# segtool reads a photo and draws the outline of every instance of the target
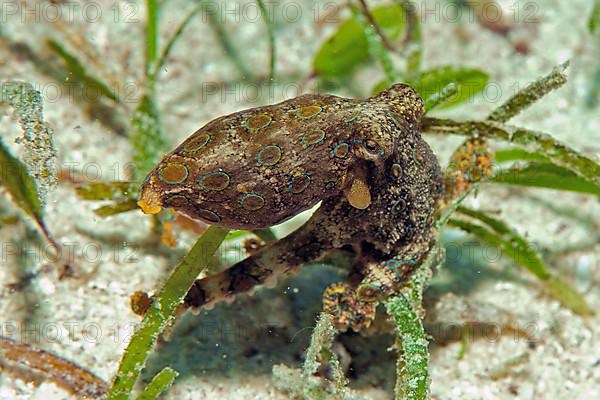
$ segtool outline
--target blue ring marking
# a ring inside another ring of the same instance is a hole
[[[339,142],[341,143],[337,144],[333,150],[333,153],[336,158],[341,158],[343,159],[347,157],[348,155],[349,150],[350,146],[347,142]],[[342,147],[342,146],[346,147],[346,154],[343,156],[338,156],[338,149]]]
[[[414,265],[416,264],[416,260],[414,259],[389,259],[391,260],[387,260],[385,264],[385,268],[391,268],[394,273],[398,279],[402,278],[399,272],[398,271],[398,267],[403,264],[406,263],[410,263]]]
[[[309,119],[318,115],[323,111],[323,107],[321,106],[316,105],[319,109],[317,112],[309,116],[303,116],[299,115],[300,110],[303,109],[310,107],[314,107],[315,105],[311,105],[313,106],[306,106],[302,107],[296,111],[296,117],[303,120]]]
[[[206,209],[198,209],[197,214],[200,219],[204,219],[208,221],[213,223],[217,223],[221,221],[221,217],[216,213],[210,210]]]
[[[248,131],[252,132],[256,132],[263,129],[267,128],[272,122],[274,118],[270,115],[266,113],[258,113],[260,114],[251,115],[242,122],[242,124]],[[269,118],[269,120],[265,125],[258,127],[249,127],[248,125],[248,121],[254,117],[262,116],[263,115]]]
[[[239,202],[242,207],[247,210],[252,211],[256,211],[264,207],[264,206],[266,202],[264,197],[258,194],[254,193],[246,193],[241,196]],[[262,205],[260,207],[256,208],[251,208],[251,209],[244,206],[244,200],[248,198],[250,197],[259,199],[262,201]]]
[[[256,161],[259,165],[264,166],[273,166],[277,164],[281,159],[282,155],[282,151],[281,147],[275,144],[270,144],[261,148],[257,153],[256,157]],[[269,148],[271,148],[274,147],[278,149],[279,151],[279,159],[276,161],[272,163],[267,163],[260,161],[260,157],[263,151],[265,151]]]
[[[295,194],[299,194],[306,190],[312,181],[311,175],[304,173],[301,174],[297,175],[291,177],[290,183],[288,185],[288,191]],[[295,179],[300,177],[304,177],[308,178],[308,182],[306,186],[301,191],[297,192],[293,192],[292,189],[294,182]]]
[[[358,286],[361,287],[370,287],[379,290],[381,290],[382,286],[380,284],[370,283],[362,283]]]
[[[362,283],[358,286],[357,291],[357,298],[365,302],[373,303],[377,301],[377,300],[372,301],[368,301],[371,299],[368,298],[364,299],[364,296],[361,296],[361,288],[364,287],[370,288],[380,292],[382,291],[382,286],[378,284],[372,283]]]
[[[301,140],[303,145],[306,146],[315,145],[320,143],[324,140],[326,135],[324,131],[320,129],[315,129],[311,131],[304,133]],[[316,132],[321,132],[322,134],[318,141],[306,142],[306,136],[314,133]]]
[[[201,132],[187,143],[188,144],[184,144],[183,148],[183,152],[188,154],[190,153],[194,153],[198,152],[204,148],[209,144],[212,139],[211,135],[205,132]],[[190,147],[190,143],[194,143],[195,140],[196,142],[201,135],[206,135],[207,137],[206,142],[199,144],[197,142],[195,147]]]
[[[183,167],[185,171],[185,176],[181,179],[177,181],[169,181],[163,178],[162,174],[163,170],[159,170],[158,174],[157,174],[160,181],[166,184],[171,185],[175,185],[183,182],[188,178],[189,174],[189,170],[187,166],[183,164],[179,163],[169,163],[171,164],[167,164],[164,168],[166,168],[173,165],[179,165]]]
[[[394,163],[390,168],[389,174],[390,172],[391,177],[397,181],[399,180],[404,172],[401,165],[397,163]],[[398,176],[395,175],[394,172],[396,170],[398,174]]]
[[[211,172],[206,174],[202,176],[198,179],[197,183],[201,188],[205,190],[220,191],[225,189],[229,186],[231,179],[229,175],[223,171],[213,171]],[[227,177],[227,184],[224,188],[220,189],[213,189],[206,186],[201,183],[203,180],[210,176],[215,174],[219,174],[223,175]]]
[[[172,209],[182,207],[182,205],[177,205],[177,200],[182,201],[184,207],[187,203],[188,205],[188,200],[185,196],[180,194],[175,194],[177,195],[170,196],[166,198],[164,202],[165,208],[170,209]]]

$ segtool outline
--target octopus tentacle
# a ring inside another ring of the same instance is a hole
[[[405,140],[395,153],[381,165],[366,164],[367,180],[372,193],[372,203],[366,209],[358,209],[351,204],[344,195],[326,199],[305,225],[286,237],[264,247],[256,253],[221,273],[197,281],[185,299],[185,305],[191,307],[207,307],[265,283],[279,275],[290,273],[306,262],[320,259],[333,249],[348,245],[361,249],[354,273],[353,282],[332,285],[324,294],[324,309],[332,315],[338,328],[360,330],[367,328],[375,316],[375,307],[380,301],[407,281],[408,277],[430,248],[434,234],[431,215],[437,200],[442,194],[441,174],[433,153],[418,134],[414,133],[410,140]],[[402,174],[396,173],[399,166],[404,170]],[[362,278],[356,281],[356,273]]]

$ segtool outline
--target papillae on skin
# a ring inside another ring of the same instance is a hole
[[[259,285],[272,282],[278,276],[296,271],[303,263],[319,260],[335,249],[351,249],[356,257],[346,282],[332,285],[324,293],[324,310],[330,313],[339,329],[364,330],[373,321],[377,304],[403,286],[431,248],[434,241],[433,214],[443,192],[443,181],[437,159],[418,131],[424,103],[416,92],[407,85],[397,84],[375,96],[362,101],[331,96],[306,95],[275,105],[244,111],[213,121],[194,134],[221,125],[230,142],[251,135],[243,149],[260,150],[261,146],[276,144],[282,155],[291,157],[273,166],[256,165],[252,155],[236,160],[236,166],[229,166],[225,153],[219,158],[219,144],[207,152],[206,157],[193,160],[181,153],[185,142],[165,158],[149,176],[142,191],[141,208],[153,211],[169,205],[169,196],[179,195],[182,207],[178,210],[198,219],[211,207],[211,213],[224,215],[216,225],[232,228],[256,229],[287,219],[321,201],[321,205],[304,225],[284,238],[268,244],[249,257],[220,273],[196,281],[185,298],[184,305],[195,309],[212,307],[216,303],[252,290]],[[196,161],[204,165],[189,167],[190,175],[203,177],[212,167],[229,173],[231,186],[221,192],[195,188],[192,183],[172,189],[156,178],[161,168],[170,163],[188,163]],[[268,126],[261,140],[260,132],[253,132],[243,123],[256,114],[273,116],[271,125],[282,119],[282,126]],[[300,172],[311,176],[310,185],[299,197],[290,192],[290,183]],[[320,142],[306,146],[301,139],[295,140],[300,131],[312,132],[319,129],[325,138]],[[302,120],[294,110],[319,106],[323,111],[311,121]],[[341,142],[349,143],[349,155],[341,160],[330,153]],[[228,206],[221,200],[210,203],[212,194],[226,198],[239,197],[241,206]],[[260,196],[251,199],[263,207],[251,213],[244,201],[249,196]],[[356,106],[361,110],[351,121],[348,117]],[[263,175],[249,177],[254,172]]]

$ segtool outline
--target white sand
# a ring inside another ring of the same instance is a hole
[[[32,223],[2,227],[1,286],[21,282],[29,273],[34,276],[18,291],[2,290],[0,299],[1,333],[36,345],[81,364],[108,381],[115,371],[134,325],[140,321],[129,309],[129,297],[135,290],[156,290],[173,263],[193,241],[193,235],[182,234],[177,251],[155,251],[142,245],[150,232],[149,218],[137,211],[102,220],[91,211],[97,205],[77,198],[72,188],[63,185],[51,194],[46,221],[57,240],[73,247],[77,272],[93,273],[89,279],[57,279],[55,269],[45,261],[15,255],[11,243],[21,243],[22,249],[39,255]],[[539,284],[526,273],[513,268],[513,276],[522,276],[521,282],[484,278],[469,292],[467,301],[492,305],[489,317],[493,322],[498,309],[512,313],[516,322],[534,328],[539,341],[534,349],[508,335],[496,341],[474,340],[459,360],[460,343],[432,347],[432,394],[435,399],[600,399],[600,317],[580,318],[543,294]],[[523,9],[513,37],[526,37],[532,51],[526,57],[515,53],[508,41],[472,23],[448,21],[444,2],[437,5],[442,17],[426,16],[424,23],[425,67],[452,64],[481,68],[490,73],[505,100],[517,84],[522,86],[569,58],[572,62],[567,85],[515,119],[513,123],[549,133],[597,160],[600,147],[600,120],[598,110],[586,109],[584,103],[591,77],[600,57],[598,44],[585,29],[591,2],[551,0],[518,4]],[[290,283],[258,294],[198,317],[187,316],[150,366],[153,371],[168,363],[183,373],[165,399],[250,399],[287,398],[274,388],[269,369],[275,364],[297,365],[310,331],[312,314],[319,307],[320,288],[333,278],[311,270]],[[600,243],[600,207],[596,198],[562,192],[501,187],[487,188],[472,203],[484,210],[495,211],[540,248],[565,279],[575,283],[593,310],[600,308]],[[207,22],[198,17],[176,46],[157,86],[165,129],[173,146],[213,117],[257,105],[248,86],[241,86],[227,94],[207,94],[204,90],[234,79],[238,72],[224,54]],[[121,178],[131,150],[130,142],[89,117],[64,92],[57,101],[50,100],[55,84],[26,61],[16,59],[1,45],[0,68],[2,79],[19,79],[39,84],[46,97],[45,116],[55,130],[60,162],[94,177],[98,169],[104,179],[115,179],[115,162]],[[120,83],[141,79],[143,60],[142,44],[144,7],[120,10],[115,24],[115,8],[108,2],[102,4],[102,16],[96,23],[83,20],[81,6],[76,4],[73,24],[47,23],[30,15],[24,24],[20,19],[23,10],[11,17],[3,7],[1,31],[36,48],[46,34],[85,41],[77,49],[99,54],[103,64],[98,74],[113,74]],[[277,69],[281,82],[269,103],[294,95],[300,80],[309,73],[312,57],[325,37],[335,30],[336,23],[325,21],[315,27],[313,1],[284,1],[274,8],[281,23],[277,25]],[[354,386],[368,398],[390,398],[394,374],[392,358],[383,351],[392,341],[386,336],[367,339],[347,337],[341,339],[352,355],[356,372]],[[235,15],[227,14],[226,26],[248,68],[266,75],[268,68],[268,46],[263,22],[255,20],[254,1],[241,2],[242,16],[240,26],[234,26]],[[4,371],[0,376],[0,399],[59,399],[71,397],[51,383],[36,385],[16,378]],[[438,113],[458,118],[482,118],[500,102],[491,91],[487,98],[477,97],[473,103]],[[168,1],[161,19],[163,37],[167,37],[192,4]],[[352,85],[365,95],[382,74],[375,68],[356,74]],[[9,139],[20,135],[16,123],[4,117],[0,122],[4,140],[18,155],[21,149]],[[431,139],[442,161],[460,139]],[[518,356],[521,360],[499,378],[492,377],[501,366]],[[116,251],[118,242],[140,244],[136,249]],[[322,19],[337,4],[317,5]],[[527,25],[523,20],[531,9],[540,23]],[[0,206],[16,212],[3,195]],[[295,4],[300,6],[301,18],[295,22]],[[579,246],[583,249],[561,254],[562,250]],[[428,9],[433,9],[437,1],[426,1]],[[568,218],[561,212],[572,212],[577,218]],[[492,265],[497,272],[505,263]]]

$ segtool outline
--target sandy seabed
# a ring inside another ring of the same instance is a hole
[[[147,246],[151,228],[149,218],[138,211],[103,219],[93,213],[96,204],[79,200],[72,187],[64,183],[51,193],[46,210],[46,223],[57,240],[72,247],[79,277],[57,280],[56,269],[45,261],[32,223],[0,226],[2,253],[0,311],[3,334],[53,352],[88,368],[105,380],[110,380],[138,318],[129,310],[129,296],[137,290],[154,291],[194,238],[193,234],[179,233],[177,249],[157,251]],[[461,358],[461,342],[431,346],[432,399],[554,399],[587,400],[600,398],[600,316],[581,318],[548,297],[534,278],[503,261],[481,266],[482,247],[472,253],[457,253],[433,287],[453,291],[478,310],[476,315],[489,321],[507,321],[534,335],[535,344],[514,333],[470,340]],[[458,21],[445,1],[416,2],[423,10],[424,66],[459,65],[483,69],[492,76],[488,90],[468,103],[436,114],[456,118],[482,118],[519,88],[569,59],[569,83],[515,119],[514,124],[549,133],[597,161],[600,150],[600,110],[586,107],[586,96],[600,57],[598,41],[586,29],[592,2],[584,0],[562,1],[500,2],[516,26],[506,39],[470,21],[467,13]],[[146,380],[163,366],[171,365],[182,374],[165,399],[283,399],[288,397],[275,388],[270,370],[275,364],[299,365],[319,306],[322,289],[339,275],[328,267],[312,266],[273,289],[266,289],[198,316],[186,315],[150,360]],[[600,205],[594,197],[563,192],[499,186],[484,188],[470,205],[498,213],[530,241],[540,247],[549,264],[577,288],[594,311],[600,307]],[[231,83],[239,73],[223,51],[206,19],[199,15],[179,40],[158,82],[159,103],[169,140],[173,146],[214,117],[258,105],[252,86]],[[24,42],[36,51],[46,37],[65,38],[81,53],[96,55],[102,64],[90,69],[123,82],[141,81],[143,66],[144,3],[74,2],[73,23],[56,22],[51,14],[24,14],[20,2],[14,15],[2,3],[0,32],[14,43]],[[105,181],[121,178],[131,157],[130,141],[88,115],[86,110],[8,42],[0,42],[0,76],[2,80],[24,80],[39,86],[45,101],[45,117],[54,129],[59,162],[93,180],[99,173]],[[297,94],[320,44],[348,14],[330,15],[341,2],[282,1],[275,6],[278,80],[268,104]],[[344,335],[338,340],[351,360],[352,387],[367,398],[391,399],[394,375],[394,356],[385,349],[392,344],[391,336]],[[268,44],[263,23],[248,2],[236,3],[240,14],[221,15],[245,65],[265,76],[268,71]],[[5,369],[0,376],[0,399],[52,399],[75,398],[54,385],[17,379]],[[161,16],[162,38],[167,37],[192,6],[180,0],[169,2]],[[351,85],[357,95],[366,95],[383,74],[376,67],[356,72]],[[20,134],[16,121],[6,116],[0,120],[3,139],[18,156],[23,150],[11,140]],[[430,138],[442,165],[461,138]],[[140,94],[135,85],[123,89],[133,108]],[[515,52],[513,42],[526,41],[531,51],[525,55]],[[15,212],[6,196],[1,196],[0,207]],[[84,14],[97,7],[101,12],[98,18]],[[447,242],[466,240],[451,232]],[[279,228],[280,233],[289,232],[295,222]],[[454,309],[458,318],[472,315]],[[445,285],[448,276],[454,276],[454,285]],[[134,243],[126,249],[117,245],[123,242]],[[225,2],[211,2],[219,9]],[[520,14],[510,13],[516,4]],[[17,282],[18,290],[6,289]]]

